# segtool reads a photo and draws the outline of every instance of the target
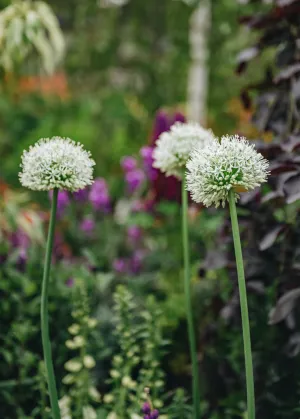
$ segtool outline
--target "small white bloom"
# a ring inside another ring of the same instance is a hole
[[[20,181],[22,185],[32,190],[47,191],[57,188],[74,192],[87,186],[93,183],[93,167],[95,163],[91,156],[90,152],[85,151],[80,143],[76,143],[68,138],[54,137],[50,139],[41,139],[27,151],[23,151],[21,166],[22,170],[19,174]]]
[[[119,371],[113,369],[113,370],[110,371],[110,374],[112,378],[119,378],[121,374],[120,373]]]
[[[95,328],[96,327],[98,322],[97,321],[97,320],[93,318],[89,318],[87,322],[89,327],[91,328]]]
[[[66,396],[63,396],[59,401],[59,405],[61,416],[62,419],[72,419],[70,407],[71,401],[70,397]]]
[[[101,398],[101,395],[95,387],[91,386],[88,391],[90,397],[95,401],[100,402]]]
[[[269,172],[267,171],[269,164],[263,156],[255,150],[255,146],[251,144],[243,137],[226,135],[222,137],[220,142],[216,139],[206,146],[204,149],[198,148],[193,151],[187,165],[187,188],[191,193],[193,200],[197,202],[201,202],[207,207],[213,205],[217,207],[221,204],[224,207],[231,189],[236,191],[236,201],[239,196],[237,192],[247,191],[253,189],[266,181]]]
[[[74,335],[78,334],[80,330],[80,328],[79,324],[74,323],[74,324],[71,325],[68,329],[69,332]]]
[[[154,162],[153,166],[159,169],[168,176],[174,175],[180,179],[182,176],[182,172],[193,149],[198,145],[201,149],[208,143],[212,142],[214,139],[214,135],[211,130],[207,130],[196,123],[186,123],[176,122],[170,129],[170,131],[162,133],[156,143],[156,146],[153,153]]]
[[[84,419],[97,419],[97,414],[94,408],[93,407],[88,405],[89,406],[85,406],[82,408],[83,418]]]
[[[85,355],[83,360],[84,366],[88,369],[94,368],[95,364],[96,365],[95,361],[93,357],[89,355]]]
[[[73,384],[75,380],[75,376],[71,374],[67,374],[63,379],[62,382],[67,385]]]
[[[113,394],[109,394],[111,393],[107,394],[103,397],[103,399],[104,403],[109,404],[113,402],[114,401],[114,397]]]
[[[64,365],[65,369],[70,372],[77,372],[81,370],[82,366],[82,365],[79,361],[73,360],[68,360]]]
[[[136,382],[133,380],[132,380],[130,376],[124,376],[121,381],[122,385],[127,388],[132,389],[136,387]]]

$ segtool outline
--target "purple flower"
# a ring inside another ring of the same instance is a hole
[[[145,416],[144,414],[144,419],[150,419],[150,415],[146,414]]]
[[[10,241],[13,247],[18,248],[26,249],[28,248],[30,244],[30,240],[28,236],[23,230],[19,229],[16,232],[12,233],[10,237]]]
[[[127,234],[128,238],[132,240],[132,241],[139,240],[141,238],[142,234],[142,230],[138,226],[134,225],[130,226],[129,226],[127,230]]]
[[[174,116],[174,122],[182,122],[182,123],[186,122],[186,118],[185,117],[182,113],[177,111]]]
[[[132,193],[136,191],[140,186],[145,179],[145,175],[143,171],[139,169],[136,169],[126,173],[125,178],[126,181],[130,192]]]
[[[133,274],[137,274],[140,272],[142,268],[142,264],[145,256],[145,252],[142,250],[138,250],[134,252],[132,257],[130,261],[130,269]]]
[[[63,190],[59,190],[58,194],[57,205],[57,213],[58,217],[62,217],[65,210],[69,204],[70,202],[69,195],[67,191]],[[49,192],[49,197],[52,201],[53,192],[51,189]]]
[[[73,193],[73,195],[76,201],[83,202],[87,201],[88,197],[88,188],[83,188],[85,189],[81,189],[76,192]]]
[[[160,135],[163,132],[168,131],[170,127],[170,123],[169,118],[166,112],[162,111],[158,111],[156,115],[155,120],[153,132],[153,144],[154,144],[156,140]]]
[[[83,219],[80,225],[80,230],[87,234],[91,234],[94,231],[95,227],[95,223],[93,219],[89,217],[87,217]]]
[[[26,266],[27,258],[27,249],[23,248],[20,248],[17,261],[16,260],[16,264],[18,268],[21,272],[24,272]]]
[[[152,162],[153,160],[152,156],[153,154],[153,147],[147,146],[145,146],[140,149],[140,154],[144,160],[144,161],[153,163]]]
[[[107,186],[106,181],[102,178],[97,178],[91,187],[89,195],[89,198],[93,206],[96,210],[108,210],[110,202],[110,200]]]
[[[151,412],[151,406],[149,402],[145,402],[142,407],[142,413],[149,415]]]
[[[143,164],[147,175],[150,180],[152,181],[156,179],[158,174],[158,170],[153,167],[153,147],[147,146],[145,146],[141,148],[140,153],[143,159]]]
[[[144,211],[145,207],[144,208],[144,204],[142,200],[135,200],[132,204],[131,210],[136,213],[136,212],[140,212]]]
[[[154,409],[151,413],[150,415],[150,419],[157,419],[159,417],[159,413],[158,410]]]
[[[74,280],[71,276],[70,278],[68,278],[65,284],[66,286],[70,288],[74,286]]]
[[[125,273],[127,269],[127,265],[125,260],[120,258],[121,259],[115,259],[113,262],[113,268],[115,271],[116,272],[120,274]]]
[[[124,156],[121,160],[121,166],[126,173],[131,171],[137,168],[137,163],[136,159],[130,156]]]

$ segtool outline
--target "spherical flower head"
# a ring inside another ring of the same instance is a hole
[[[212,131],[204,129],[198,123],[188,123],[176,122],[170,129],[170,131],[162,133],[156,143],[156,146],[153,153],[154,162],[153,166],[159,169],[167,175],[165,176],[175,176],[180,179],[181,179],[184,168],[193,149],[197,146],[201,148],[215,139]]]
[[[187,165],[187,188],[190,192],[194,201],[202,203],[208,207],[214,204],[217,208],[220,204],[224,207],[229,195],[229,190],[234,189],[236,200],[239,198],[238,192],[248,191],[253,189],[267,180],[269,163],[264,159],[262,155],[255,150],[254,144],[250,144],[244,137],[232,136],[222,136],[220,142],[216,139],[209,144],[203,149],[199,147],[193,151]]]
[[[54,137],[50,139],[41,139],[35,145],[30,147],[28,151],[23,151],[21,166],[22,170],[19,174],[21,184],[29,189],[43,191],[48,191],[56,188],[73,192],[77,191],[93,183],[93,167],[95,163],[91,156],[90,152],[84,150],[82,145],[73,141],[68,138]]]

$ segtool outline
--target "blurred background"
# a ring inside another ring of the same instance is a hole
[[[176,121],[194,120],[212,129],[217,135],[238,133],[254,141],[261,153],[271,161],[270,182],[261,189],[242,195],[239,205],[251,322],[258,419],[298,419],[300,410],[300,341],[299,318],[300,274],[300,78],[300,0],[90,0],[16,1],[0,0],[0,223],[0,419],[50,418],[40,342],[39,311],[43,259],[51,196],[45,193],[34,193],[21,189],[18,178],[21,152],[40,138],[58,135],[80,141],[91,152],[96,162],[94,186],[74,194],[60,192],[49,307],[55,366],[63,419],[139,419],[143,387],[150,387],[154,404],[169,419],[191,418],[191,369],[189,357],[182,282],[180,207],[180,185],[175,178],[166,178],[152,167],[152,152],[156,139]],[[244,364],[237,282],[230,227],[227,210],[204,209],[191,203],[189,213],[192,252],[194,313],[196,321],[203,419],[245,418]]]

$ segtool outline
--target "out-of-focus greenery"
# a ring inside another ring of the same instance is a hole
[[[159,395],[169,419],[188,418],[191,413],[190,372],[182,280],[182,252],[180,238],[180,207],[178,202],[154,201],[153,183],[146,178],[140,191],[129,193],[119,161],[125,155],[138,156],[140,148],[151,140],[155,112],[161,107],[167,110],[184,109],[189,65],[189,20],[196,5],[190,6],[181,0],[130,0],[124,7],[104,8],[95,0],[54,0],[51,4],[63,31],[67,45],[65,61],[51,76],[38,72],[35,59],[20,64],[16,72],[1,73],[0,120],[0,262],[0,372],[0,419],[48,419],[49,415],[39,329],[40,290],[46,231],[48,220],[49,196],[45,193],[21,192],[17,174],[22,151],[41,137],[66,136],[83,143],[96,160],[96,177],[102,176],[109,185],[110,202],[106,209],[95,209],[88,193],[84,200],[70,194],[60,211],[56,234],[50,295],[50,327],[59,392],[66,408],[68,391],[79,416],[82,404],[76,397],[87,398],[86,385],[90,386],[101,395],[100,408],[97,399],[86,405],[98,411],[98,419],[106,419],[109,408],[116,408],[111,401],[105,403],[104,395],[124,393],[123,382],[112,382],[111,371],[125,341],[131,342],[138,335],[143,344],[144,363],[156,362],[155,367],[141,369],[142,363],[130,367],[130,377],[142,387],[153,372],[164,380],[164,390]],[[202,406],[203,415],[209,419],[240,418],[245,410],[242,343],[238,301],[234,278],[235,266],[229,256],[231,248],[225,211],[205,210],[191,205],[189,216],[191,244],[193,302],[197,333]],[[209,123],[218,135],[230,131],[251,132],[251,109],[246,111],[241,108],[238,97],[241,87],[259,79],[266,62],[274,64],[272,53],[249,66],[249,72],[238,78],[235,72],[235,58],[240,49],[257,37],[238,26],[239,15],[271,7],[256,1],[243,5],[235,0],[212,1],[212,23],[209,41]],[[287,391],[281,385],[269,359],[280,360],[279,371],[286,377],[284,370],[296,365],[284,352],[286,330],[268,325],[268,315],[276,297],[276,281],[262,288],[260,278],[255,278],[249,301],[254,353],[255,364],[267,378],[268,394],[261,380],[257,398],[259,407],[263,397],[278,417],[297,415],[280,395]],[[73,339],[85,332],[88,336],[82,347],[97,365],[75,372],[78,383],[67,386],[65,364],[75,357],[84,358],[83,351],[75,354],[70,335],[75,318],[80,327]],[[114,296],[121,294],[129,296],[134,307],[127,336],[112,333],[122,320],[113,321]],[[84,311],[84,317],[98,320],[94,330],[87,330],[84,318],[77,320],[75,306]],[[130,391],[125,394],[130,410],[138,409],[140,387],[132,400]],[[247,237],[246,212],[244,208],[240,212],[243,237]],[[151,321],[159,316],[158,340]],[[245,252],[247,268],[253,265],[252,255]],[[156,339],[154,346],[146,347],[147,340]],[[165,352],[160,346],[160,340],[168,342]],[[130,228],[140,233],[132,239]],[[277,356],[278,341],[283,352]],[[10,2],[2,0],[0,4],[4,8]],[[77,278],[83,285],[78,291]],[[250,242],[244,239],[246,250]],[[148,317],[141,323],[141,315]]]

